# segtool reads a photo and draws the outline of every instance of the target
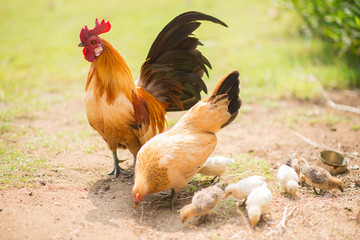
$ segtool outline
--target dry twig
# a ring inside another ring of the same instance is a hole
[[[286,212],[287,214],[287,209],[290,204],[289,204],[285,207],[283,217],[281,221],[279,223],[276,228],[278,229],[278,237],[282,237],[280,236],[285,233],[286,229],[286,218],[289,218],[293,212],[297,207],[297,204],[287,215]]]
[[[323,96],[327,102],[328,105],[332,108],[336,110],[339,110],[351,112],[356,114],[360,114],[360,109],[355,107],[339,104],[336,103],[329,98],[328,94],[321,84],[320,83],[316,78],[312,79],[317,83]]]

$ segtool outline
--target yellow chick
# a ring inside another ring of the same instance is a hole
[[[298,185],[299,179],[294,169],[286,165],[282,165],[279,169],[277,175],[277,176],[279,183],[280,186],[283,191],[290,192],[294,198],[298,189]]]
[[[237,183],[233,184],[229,184],[225,189],[225,197],[233,197],[242,200],[247,198],[251,191],[257,187],[264,185],[266,186],[265,177],[261,176],[251,176],[241,180]]]
[[[180,213],[180,217],[183,223],[189,219],[193,217],[205,215],[211,212],[211,211],[217,204],[220,201],[224,198],[224,191],[215,185],[207,188],[203,189],[195,194],[192,199],[192,203],[185,206],[181,209]]]
[[[319,195],[319,194],[316,190],[316,188],[318,188],[325,191],[333,189],[337,189],[343,192],[344,186],[344,185],[341,179],[331,176],[331,174],[326,170],[320,167],[306,166],[300,168],[301,172],[301,181],[310,184],[313,188],[315,194]]]
[[[212,156],[207,159],[205,163],[198,172],[200,174],[208,176],[214,176],[214,178],[210,181],[213,182],[214,182],[217,177],[218,177],[220,181],[220,176],[224,174],[226,172],[228,164],[235,162],[235,160],[233,159],[221,156]]]
[[[246,203],[246,207],[248,214],[250,220],[253,228],[255,228],[255,226],[260,219],[261,215],[265,213],[267,211],[267,207],[268,207],[272,200],[272,195],[270,191],[265,184],[260,187],[258,187],[253,190],[252,190],[247,199]]]

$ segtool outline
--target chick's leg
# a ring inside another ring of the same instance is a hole
[[[313,187],[314,193],[317,195],[321,195],[321,194],[317,192],[315,187]]]
[[[219,182],[220,180],[220,176],[215,176],[211,181],[210,179],[210,184],[213,185]]]

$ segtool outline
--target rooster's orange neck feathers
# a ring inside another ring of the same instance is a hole
[[[115,100],[120,94],[124,94],[133,105],[135,118],[134,126],[141,126],[144,122],[146,126],[151,126],[153,133],[160,132],[164,132],[166,121],[165,117],[167,104],[161,102],[144,89],[136,86],[130,70],[122,56],[114,49],[110,43],[103,39],[101,39],[102,43],[104,44],[103,51],[92,63],[87,80],[86,88],[86,92],[91,81],[96,81],[95,83],[99,96],[101,96],[105,93],[108,104],[113,104]]]
[[[117,96],[122,92],[130,101],[132,98],[134,93],[136,93],[136,87],[130,70],[125,61],[119,53],[114,49],[110,43],[103,39],[101,40],[104,45],[102,54],[96,58],[96,60],[92,63],[88,77],[86,87],[86,91],[90,83],[93,79],[95,73],[96,80],[96,84],[98,87],[100,96],[104,93],[106,93],[107,101],[109,104],[113,103]]]

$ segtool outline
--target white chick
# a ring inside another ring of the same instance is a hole
[[[213,183],[218,176],[220,181],[220,176],[224,174],[226,172],[227,166],[228,164],[233,163],[236,161],[233,159],[221,156],[214,156],[208,158],[202,168],[197,172],[203,175],[210,176],[215,176],[211,181]]]
[[[299,178],[296,172],[293,168],[286,165],[281,165],[281,166],[278,171],[277,176],[279,183],[280,186],[283,191],[290,192],[294,198],[299,187],[298,186]]]
[[[254,228],[257,223],[260,219],[261,215],[265,213],[269,204],[271,203],[272,199],[272,195],[270,191],[265,184],[260,187],[258,187],[253,190],[249,195],[246,202],[246,207],[248,214],[250,220],[253,228]]]
[[[239,199],[246,199],[247,197],[254,188],[264,185],[266,186],[265,177],[261,176],[251,176],[241,180],[237,183],[228,185],[225,190],[225,197],[229,197],[230,196]]]
[[[224,191],[217,186],[216,185],[203,189],[195,194],[192,199],[192,203],[185,206],[180,210],[180,217],[183,223],[189,219],[196,216],[201,216],[210,213],[211,210],[215,207],[218,202],[224,198]]]

